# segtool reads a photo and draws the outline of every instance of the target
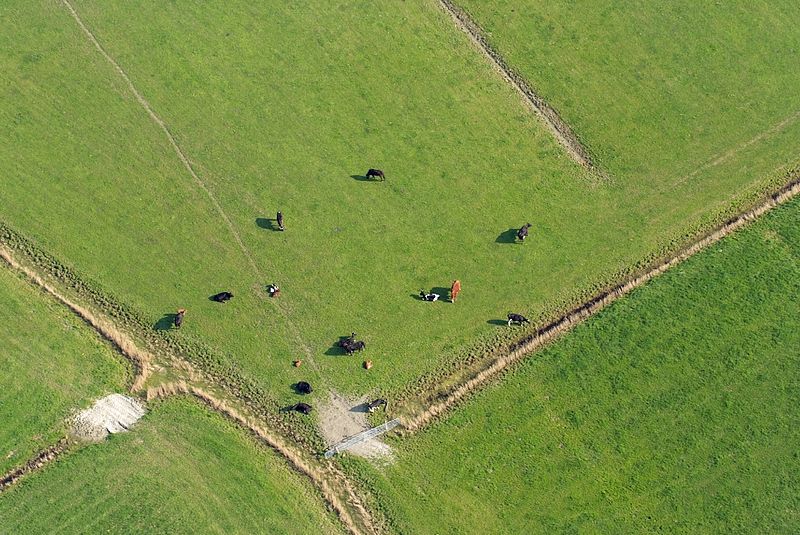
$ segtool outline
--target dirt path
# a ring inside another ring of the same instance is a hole
[[[577,163],[597,173],[601,174],[595,166],[589,153],[569,126],[550,105],[535,92],[522,77],[513,71],[507,64],[502,56],[489,44],[480,28],[465,11],[458,7],[449,0],[439,0],[440,7],[449,14],[458,28],[468,35],[470,39],[489,61],[493,67],[521,96],[527,105],[536,113],[567,152]]]
[[[511,365],[518,362],[582,321],[595,314],[606,306],[629,293],[674,266],[753,221],[771,209],[800,194],[800,178],[795,174],[789,183],[776,193],[755,207],[731,219],[712,232],[688,246],[675,256],[661,262],[645,273],[600,294],[575,308],[564,316],[540,329],[530,337],[519,342],[513,350],[495,360],[484,368],[478,371],[468,380],[448,391],[432,389],[426,397],[429,406],[418,414],[403,418],[403,425],[407,432],[416,432],[461,402],[470,394],[494,379]]]

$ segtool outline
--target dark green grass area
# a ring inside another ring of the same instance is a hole
[[[85,447],[68,455],[0,496],[0,533],[52,533],[340,533],[341,528],[306,481],[290,469],[273,453],[256,444],[251,437],[221,417],[190,401],[176,399],[154,404],[151,411],[130,432],[113,436],[106,442]]]
[[[235,2],[144,2],[133,8],[126,2],[74,2],[78,11],[165,121],[223,207],[259,266],[255,274],[208,198],[182,166],[162,134],[60,3],[14,1],[0,7],[0,15],[16,30],[2,34],[0,121],[0,161],[7,171],[0,188],[4,220],[156,325],[179,306],[189,309],[180,339],[201,340],[226,356],[281,401],[295,401],[288,385],[300,379],[360,394],[379,387],[388,396],[462,358],[469,347],[480,353],[512,337],[495,323],[513,310],[537,320],[550,316],[691,236],[699,227],[739,208],[782,180],[786,159],[775,136],[749,147],[737,158],[676,185],[641,180],[596,183],[574,164],[435,2],[423,0],[400,2]],[[459,303],[424,303],[415,298],[419,289],[445,288],[457,277],[465,287]],[[351,359],[335,353],[333,343],[353,330],[367,342],[367,351]],[[509,230],[531,221],[532,233],[525,245],[508,243]],[[369,166],[387,171],[384,184],[361,179]],[[264,297],[263,287],[273,281],[284,289],[278,302]],[[230,289],[236,297],[224,306],[210,301],[209,295]],[[277,209],[286,215],[287,232],[270,230]],[[365,357],[376,363],[369,374],[360,368]],[[300,370],[290,367],[296,357],[307,361]]]
[[[349,460],[374,489],[401,533],[797,533],[800,526],[800,202],[795,201],[677,267],[580,326],[417,437],[394,442],[398,462],[381,470]]]
[[[670,189],[676,183],[699,180],[691,173],[721,157],[731,157],[736,166],[749,167],[755,163],[763,174],[787,159],[796,159],[800,108],[800,75],[795,67],[800,59],[800,15],[793,0],[706,2],[683,0],[668,2],[593,0],[498,0],[457,0],[485,30],[490,42],[570,124],[604,167],[619,180],[634,183],[645,181]],[[757,165],[748,154],[728,154],[746,146],[771,154],[771,160]]]
[[[71,412],[88,406],[94,398],[125,389],[130,373],[126,362],[66,308],[52,301],[0,264],[0,475],[24,463],[40,450],[52,444],[65,435],[67,428],[66,421]]]

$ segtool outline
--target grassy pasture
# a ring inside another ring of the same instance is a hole
[[[66,431],[66,420],[72,410],[87,407],[95,397],[124,389],[129,379],[128,367],[121,357],[83,325],[81,321],[63,307],[49,300],[5,267],[0,265],[0,376],[0,475],[24,463],[38,451],[62,438]]]
[[[397,463],[381,469],[348,460],[366,478],[401,533],[795,533],[799,530],[800,432],[800,203],[796,200],[619,301],[519,367],[500,383],[493,385],[428,430],[408,440],[396,441]]]
[[[29,477],[0,497],[0,532],[21,534],[50,532],[71,533],[340,533],[342,529],[304,480],[271,452],[266,451],[249,436],[219,416],[187,400],[170,400],[155,405],[131,432],[112,436],[107,442],[86,447],[63,458],[48,468]]]
[[[290,399],[289,383],[303,378],[351,391],[399,389],[456,358],[479,339],[487,345],[510,334],[491,323],[514,309],[536,318],[551,314],[754,196],[779,177],[777,168],[788,163],[776,136],[744,149],[741,158],[709,168],[675,187],[635,180],[596,184],[575,166],[433,1],[338,2],[312,6],[301,2],[143,2],[134,9],[126,2],[75,2],[78,11],[163,118],[235,225],[259,266],[259,275],[251,270],[220,217],[181,165],[161,134],[60,4],[14,0],[0,9],[15,31],[2,33],[0,118],[13,127],[0,130],[0,161],[8,171],[0,188],[5,219],[93,281],[143,313],[153,322],[182,305],[190,309],[184,329],[175,336],[202,341],[220,350],[280,398]],[[368,374],[359,369],[360,360],[326,354],[337,337],[353,330],[365,336],[375,366]],[[460,304],[422,303],[412,296],[421,288],[446,286],[456,276],[465,284]],[[524,246],[504,242],[510,228],[533,222],[533,235]],[[382,167],[389,177],[385,183],[367,183],[358,177],[370,166]],[[257,288],[275,281],[285,290],[278,303],[262,297]],[[287,233],[264,229],[278,208],[286,214]],[[208,296],[226,288],[237,296],[225,306],[208,302]],[[305,356],[304,345],[314,358],[299,371],[289,368],[289,360]],[[781,134],[800,136],[797,123]]]
[[[619,180],[630,184],[646,182],[668,189],[676,182],[698,182],[701,176],[690,176],[695,170],[749,143],[770,158],[760,163],[747,153],[731,155],[731,167],[767,175],[777,163],[796,158],[797,124],[800,119],[800,94],[793,89],[800,83],[800,75],[794,67],[800,58],[800,16],[792,0],[765,1],[700,2],[681,0],[665,4],[643,1],[502,0],[489,2],[478,0],[457,0],[485,30],[490,42],[575,129],[602,165]]]

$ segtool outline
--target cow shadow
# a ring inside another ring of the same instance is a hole
[[[507,326],[507,320],[496,319],[492,319],[487,321],[488,324],[498,326]]]
[[[170,330],[174,327],[174,322],[178,314],[170,313],[166,314],[153,325],[153,329],[162,331],[166,330]]]
[[[379,180],[375,180],[377,179],[370,178],[365,175],[350,175],[351,178],[358,181],[373,182],[382,182]]]
[[[369,404],[365,402],[355,406],[350,409],[350,412],[361,413],[367,413]]]
[[[348,338],[348,336],[340,336],[340,341],[334,344],[327,350],[326,350],[324,354],[330,356],[339,356],[348,355],[345,349],[338,344]]]
[[[276,220],[272,219],[259,217],[255,220],[257,227],[268,230],[278,231],[279,227],[275,224]]]
[[[504,243],[508,244],[512,243],[516,243],[516,237],[518,229],[511,228],[503,232],[496,238],[496,243]]]

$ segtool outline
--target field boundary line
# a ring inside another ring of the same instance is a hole
[[[199,176],[187,156],[179,145],[164,121],[154,110],[149,102],[138,90],[127,73],[100,43],[94,34],[86,25],[68,0],[61,0],[83,32],[101,54],[113,67],[118,74],[125,82],[137,101],[150,117],[161,129],[180,160],[195,182],[205,193],[219,215],[225,223],[256,276],[259,284],[263,283],[264,277],[253,256],[243,241],[235,226],[210,188]],[[303,338],[299,330],[289,317],[288,312],[278,303],[274,303],[285,317],[289,328],[306,355],[310,363],[319,374],[319,370],[313,356],[313,352]]]
[[[467,396],[498,376],[510,366],[517,363],[570,329],[598,312],[610,304],[648,282],[652,279],[711,245],[717,242],[758,218],[770,210],[800,194],[800,179],[795,172],[788,183],[756,206],[729,219],[723,224],[686,247],[669,259],[661,261],[646,272],[599,294],[579,305],[558,319],[538,329],[531,335],[515,344],[512,350],[496,359],[483,369],[475,374],[470,379],[451,389],[449,393],[441,393],[442,401],[436,402],[414,417],[403,418],[403,426],[407,433],[414,433],[463,401]]]
[[[23,274],[34,284],[57,301],[65,306],[91,327],[104,339],[108,341],[125,357],[135,365],[137,372],[130,388],[130,392],[136,392],[141,389],[152,370],[153,356],[148,352],[139,348],[130,337],[118,329],[113,323],[98,317],[86,308],[81,306],[69,299],[48,283],[32,269],[17,262],[10,250],[0,243],[0,257],[6,263],[7,267]]]
[[[464,32],[508,83],[518,92],[525,102],[544,123],[573,160],[582,166],[602,175],[595,165],[590,154],[570,127],[561,117],[555,109],[533,90],[523,77],[516,73],[506,62],[502,55],[490,45],[479,25],[461,8],[457,6],[450,0],[438,0],[440,7],[449,14],[458,28]]]
[[[39,470],[54,460],[68,449],[70,445],[70,441],[66,438],[61,438],[59,441],[42,450],[31,459],[27,461],[22,465],[12,469],[0,478],[0,494],[12,486],[19,480],[32,472]]]
[[[235,227],[214,194],[195,171],[190,161],[179,145],[161,117],[155,112],[147,99],[139,92],[126,72],[104,48],[93,33],[84,23],[77,12],[68,0],[61,0],[83,32],[101,54],[113,67],[126,83],[131,92],[150,117],[162,130],[176,154],[196,183],[206,194],[211,201],[214,207],[226,224],[242,252],[245,256],[254,271],[260,279],[261,273],[251,253],[244,243]]]

